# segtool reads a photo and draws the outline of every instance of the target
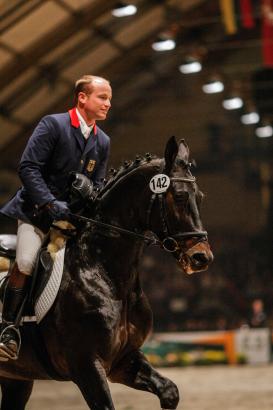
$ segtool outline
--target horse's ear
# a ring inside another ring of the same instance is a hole
[[[178,153],[178,158],[186,162],[187,164],[189,157],[189,148],[185,140],[183,139],[182,138],[179,142]]]
[[[178,145],[174,136],[172,136],[168,141],[165,148],[165,173],[168,174],[171,170],[176,157],[178,153]]]

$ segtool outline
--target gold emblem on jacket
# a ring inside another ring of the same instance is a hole
[[[94,169],[96,162],[95,160],[89,160],[88,164],[87,165],[86,169],[88,172],[92,172]]]

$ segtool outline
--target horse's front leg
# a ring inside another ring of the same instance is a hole
[[[21,380],[5,379],[1,379],[1,387],[2,395],[1,406],[1,410],[24,410],[27,403],[31,394],[33,386],[33,381]]]
[[[142,353],[138,350],[134,350],[122,358],[112,370],[110,374],[109,379],[113,382],[121,383],[133,388],[153,393],[158,396],[162,409],[171,410],[176,409],[179,401],[179,394],[177,386],[170,380],[164,377],[153,368]]]
[[[92,361],[87,358],[89,357],[80,357],[72,355],[75,357],[70,357],[69,362],[69,367],[70,371],[71,379],[79,388],[88,405],[91,410],[115,410],[112,400],[104,369],[98,360]]]

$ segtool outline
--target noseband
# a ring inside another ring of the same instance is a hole
[[[191,239],[198,238],[197,242],[206,241],[207,239],[207,231],[190,231],[176,234],[172,233],[169,227],[170,225],[166,217],[165,193],[160,193],[158,194],[154,193],[151,197],[150,203],[147,212],[146,223],[149,230],[152,210],[157,199],[159,200],[160,219],[162,222],[162,230],[165,236],[160,242],[161,247],[166,251],[172,253],[177,253],[177,258],[180,262],[183,252],[184,253],[187,253],[191,248],[184,252],[183,248],[183,244],[187,239]],[[197,179],[193,176],[189,177],[171,177],[169,182],[179,182],[194,183]]]

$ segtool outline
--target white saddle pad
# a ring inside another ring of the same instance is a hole
[[[43,291],[37,300],[34,307],[35,316],[24,316],[22,319],[23,322],[35,322],[39,323],[45,316],[53,304],[57,295],[61,282],[63,271],[64,260],[65,250],[65,246],[55,254],[55,259],[50,277]],[[0,279],[8,273],[2,272]],[[0,311],[0,320],[2,323],[2,315]],[[2,303],[0,309],[2,312]]]
[[[41,323],[40,322],[49,310],[53,304],[57,295],[61,282],[63,271],[64,259],[65,251],[65,247],[64,247],[56,253],[53,268],[49,279],[42,293],[36,302],[34,307],[35,313],[37,319],[37,323]]]

